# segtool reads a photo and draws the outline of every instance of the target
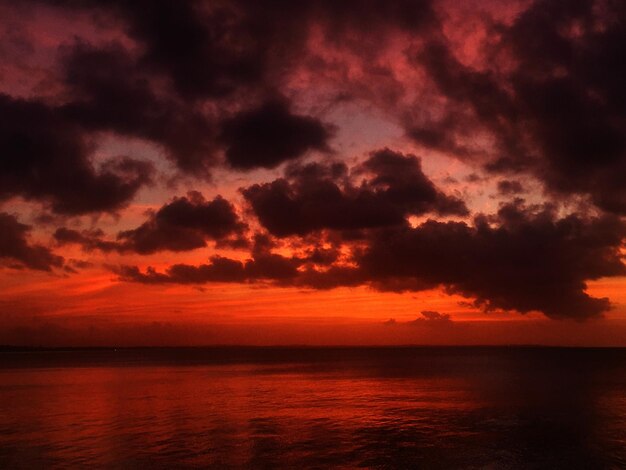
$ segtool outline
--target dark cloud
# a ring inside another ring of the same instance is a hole
[[[490,40],[476,46],[483,63],[471,66],[459,59],[459,54],[440,31],[442,26],[429,1],[333,1],[293,2],[278,0],[263,4],[246,0],[214,2],[161,0],[155,1],[41,1],[57,7],[87,9],[114,17],[134,47],[114,45],[97,49],[81,44],[65,55],[63,84],[71,91],[65,112],[83,126],[144,138],[161,144],[180,168],[194,174],[205,172],[216,163],[215,154],[224,149],[228,163],[237,168],[273,167],[310,150],[327,149],[328,129],[315,118],[293,114],[285,102],[272,99],[283,89],[292,72],[305,63],[307,69],[322,76],[336,65],[311,52],[308,31],[318,27],[327,40],[385,77],[394,77],[388,66],[371,64],[371,55],[381,51],[395,32],[408,32],[422,39],[420,46],[406,51],[424,72],[424,84],[433,83],[437,96],[426,96],[428,103],[438,103],[420,122],[413,122],[389,95],[382,98],[406,122],[407,134],[426,147],[442,150],[473,161],[478,156],[487,157],[483,166],[494,173],[529,172],[541,180],[550,191],[560,195],[585,194],[603,211],[626,214],[626,195],[622,181],[626,172],[625,91],[622,83],[626,38],[626,7],[620,2],[541,0],[533,3],[508,26],[485,16],[481,27]],[[371,83],[361,83],[346,92],[360,93],[355,88],[372,89]],[[234,109],[241,110],[221,123],[224,114]],[[396,82],[399,94],[412,92]],[[207,109],[218,110],[219,116],[207,116]],[[478,132],[488,139],[474,139]],[[266,103],[258,109],[250,103]]]
[[[151,284],[169,283],[186,284],[202,284],[214,282],[251,283],[267,282],[286,287],[300,287],[320,289],[331,289],[341,285],[355,286],[363,284],[364,280],[356,269],[337,266],[327,266],[324,271],[318,271],[312,266],[318,264],[314,259],[295,256],[285,256],[264,250],[260,251],[253,250],[252,257],[243,261],[217,256],[211,257],[208,264],[195,265],[179,264],[173,265],[161,273],[149,266],[144,273],[137,266],[121,266],[112,268],[123,281],[137,282]]]
[[[334,265],[321,269],[316,269],[310,266],[304,269],[299,273],[298,277],[291,281],[292,286],[310,288],[320,290],[327,290],[339,287],[354,287],[371,284],[366,273],[361,270],[358,266],[350,265]]]
[[[575,215],[558,219],[550,207],[525,207],[517,201],[501,208],[496,216],[477,216],[472,226],[462,222],[441,222],[430,220],[414,228],[404,225],[372,232],[366,246],[356,250],[349,264],[338,264],[317,268],[294,257],[290,258],[264,252],[242,265],[246,281],[268,280],[278,284],[323,289],[341,286],[369,285],[379,290],[413,291],[441,286],[449,292],[475,299],[475,305],[488,310],[514,310],[521,313],[539,311],[552,318],[569,318],[582,319],[599,316],[611,307],[608,298],[593,298],[585,292],[587,280],[626,274],[626,269],[619,251],[626,228],[619,219],[608,216],[586,220]],[[143,274],[136,268],[123,268],[120,273],[122,279],[143,282],[164,282],[197,283],[210,282],[217,267],[212,264],[199,266],[174,266],[161,275],[151,270]],[[445,317],[426,312],[422,321],[446,321]]]
[[[208,2],[142,1],[113,1],[105,4],[97,1],[42,1],[26,2],[25,13],[28,3],[46,3],[57,7],[90,11],[95,19],[126,31],[130,39],[118,31],[119,41],[94,46],[77,37],[75,44],[59,47],[59,73],[49,71],[50,77],[57,77],[63,92],[58,101],[64,103],[54,110],[55,118],[71,126],[76,140],[85,139],[95,132],[106,131],[122,136],[141,138],[160,145],[168,158],[183,171],[199,177],[209,177],[222,143],[229,163],[238,168],[272,167],[284,160],[297,157],[309,149],[327,150],[328,128],[313,118],[291,114],[287,100],[269,100],[260,108],[247,109],[250,103],[263,101],[267,90],[277,87],[264,85],[264,77],[270,55],[296,47],[294,42],[284,40],[300,35],[303,41],[306,35],[299,25],[271,27],[270,15],[264,14],[265,20],[257,14],[265,10],[230,2],[212,6]],[[228,97],[239,90],[246,96],[235,105],[241,112],[219,124],[233,104]],[[60,124],[49,130],[51,135],[64,134]]]
[[[286,70],[292,69],[306,58],[310,26],[321,26],[335,41],[352,34],[369,35],[375,30],[392,27],[415,31],[435,21],[428,1],[413,2],[405,1],[360,3],[320,1],[301,3],[274,1],[262,6],[246,0],[236,0],[218,3],[198,1],[149,0],[100,2],[95,0],[71,1],[41,1],[33,3],[45,3],[64,8],[88,10],[104,16],[127,34],[131,40],[96,48],[84,43],[65,49],[62,62],[63,84],[71,90],[66,112],[85,126],[144,138],[161,144],[181,169],[188,172],[207,171],[215,162],[215,129],[221,129],[221,139],[228,163],[235,168],[273,167],[284,161],[298,157],[308,150],[328,150],[329,128],[315,118],[291,113],[286,99],[275,99],[284,84]],[[220,124],[202,113],[209,101],[216,104],[220,114],[236,101],[241,112]],[[248,103],[265,103],[257,108]]]
[[[195,266],[180,264],[174,265],[167,269],[166,273],[159,273],[149,266],[144,274],[136,266],[123,266],[115,269],[122,280],[145,283],[168,283],[191,284],[201,284],[209,282],[233,282],[238,283],[245,282],[247,278],[245,271],[244,264],[239,261],[217,256],[211,258],[210,264]]]
[[[72,45],[63,45],[60,50],[60,87],[64,91],[59,100],[63,105],[51,111],[60,123],[55,127],[47,126],[51,137],[63,140],[68,125],[75,136],[73,153],[83,153],[81,141],[100,131],[149,140],[163,147],[167,156],[182,170],[197,176],[207,176],[217,161],[216,157],[222,149],[230,166],[241,170],[262,167],[271,168],[284,161],[296,158],[310,150],[329,151],[330,128],[315,118],[292,113],[287,99],[276,99],[284,83],[285,71],[298,64],[306,55],[309,26],[320,25],[336,40],[355,31],[362,35],[388,26],[415,31],[432,22],[434,17],[428,1],[367,2],[356,8],[354,2],[338,3],[322,0],[303,4],[279,1],[260,6],[255,2],[236,0],[216,4],[202,1],[177,2],[172,0],[136,1],[115,0],[103,3],[96,0],[33,0],[24,4],[25,13],[29,4],[46,4],[53,7],[92,12],[94,21],[115,29],[120,41],[94,46],[79,39]],[[113,202],[92,208],[57,207],[62,211],[75,213],[102,210],[121,204]],[[124,195],[127,201],[136,188],[131,185]],[[228,115],[233,108],[240,111],[234,115]],[[99,191],[108,195],[117,191]],[[264,103],[259,108],[250,103]],[[94,187],[89,180],[84,186]]]
[[[209,116],[201,110],[201,106],[178,100],[152,90],[150,77],[120,45],[97,48],[84,44],[78,44],[65,51],[63,64],[66,84],[72,92],[73,101],[63,107],[63,114],[88,130],[109,130],[125,136],[139,137],[160,144],[181,170],[203,176],[217,163],[216,156],[218,148],[223,147],[228,165],[238,169],[271,168],[285,161],[299,157],[309,150],[329,151],[330,129],[315,118],[293,114],[286,99],[271,99],[259,107],[244,110],[221,121],[215,116]]]
[[[124,136],[140,137],[162,145],[169,157],[183,170],[203,174],[215,163],[214,129],[210,118],[190,104],[183,104],[163,94],[159,95],[152,89],[150,76],[139,67],[135,59],[119,44],[97,48],[81,42],[73,46],[65,48],[62,55],[63,61],[64,82],[70,91],[73,100],[62,107],[63,115],[85,129],[91,131],[108,130]]]
[[[462,64],[455,56],[451,46],[437,41],[424,50],[419,59],[441,94],[448,100],[444,117],[408,133],[423,144],[465,157],[472,152],[459,148],[458,141],[471,132],[487,131],[496,141],[495,147],[479,149],[491,155],[485,165],[489,171],[499,173],[530,172],[544,183],[547,189],[556,195],[586,194],[595,205],[605,211],[626,215],[626,187],[623,183],[626,173],[626,93],[621,79],[626,70],[623,58],[626,53],[626,8],[622,2],[577,2],[542,0],[534,3],[509,26],[487,22],[486,27],[494,39],[485,50],[489,62],[480,70]]]
[[[64,228],[58,228],[53,236],[59,244],[80,244],[85,251],[99,250],[106,252],[135,252],[141,254],[150,254],[160,251],[187,251],[204,247],[208,239],[238,247],[246,246],[247,242],[243,236],[246,226],[239,218],[232,204],[219,196],[208,202],[199,192],[192,191],[185,197],[176,198],[152,214],[146,222],[134,229],[120,232],[115,241],[104,239],[102,231],[80,231]]]
[[[143,60],[147,65],[168,75],[181,95],[188,98],[209,97],[220,97],[234,92],[237,87],[256,84],[262,80],[268,58],[271,31],[247,15],[245,11],[238,11],[235,4],[226,2],[220,5],[210,5],[206,3],[190,1],[182,3],[170,0],[142,0],[117,2],[129,22],[129,33],[147,48]]]
[[[467,215],[467,209],[462,201],[444,194],[423,174],[419,158],[384,149],[373,153],[354,173],[364,177],[358,185],[354,183],[358,176],[347,178],[347,167],[340,164],[327,167],[319,164],[312,164],[288,169],[287,176],[271,183],[257,184],[242,190],[244,196],[265,228],[276,236],[303,235],[320,229],[349,230],[381,227],[404,224],[407,216],[433,212],[445,215]]]
[[[422,311],[421,316],[412,321],[404,322],[398,322],[393,317],[382,323],[387,326],[426,326],[430,327],[437,326],[447,326],[452,325],[453,321],[449,314],[444,314],[434,311]]]
[[[143,185],[149,182],[152,169],[151,164],[126,157],[115,158],[105,162],[98,169],[90,160],[90,145],[77,126],[67,121],[59,110],[40,103],[11,98],[5,95],[0,95],[0,170],[0,198],[19,196],[48,203],[55,212],[70,215],[104,211],[113,211],[122,207],[129,202]]]
[[[435,212],[441,215],[468,215],[468,210],[463,201],[457,198],[445,195],[439,190],[435,186],[422,171],[420,158],[410,154],[406,155],[387,149],[371,153],[370,158],[364,162],[363,169],[371,173],[372,177],[367,183],[367,187],[376,193],[383,194],[393,204],[403,207],[407,214],[417,215],[429,212]]]
[[[66,266],[69,266],[75,269],[86,269],[91,268],[95,265],[94,264],[88,261],[82,260],[71,259],[67,261]]]
[[[210,282],[236,283],[266,281],[286,282],[293,279],[297,276],[297,268],[300,263],[298,260],[271,253],[258,253],[254,258],[242,261],[216,256],[212,257],[209,264],[204,264],[196,266],[184,264],[179,264],[169,267],[164,273],[160,273],[150,267],[143,273],[135,266],[123,266],[114,269],[122,280],[136,282],[152,284],[167,283],[190,284],[202,284]]]
[[[19,268],[23,267],[35,270],[46,271],[50,271],[54,268],[59,268],[63,266],[63,258],[52,253],[50,249],[41,245],[34,244],[30,244],[28,240],[28,233],[31,227],[19,222],[16,217],[10,214],[0,212],[0,260],[6,265]]]
[[[595,204],[608,211],[626,215],[626,188],[623,182],[626,171],[626,128],[623,117],[626,113],[626,92],[618,77],[626,74],[626,67],[623,58],[626,53],[626,6],[621,2],[607,2],[596,7],[593,2],[551,2],[541,1],[523,14],[506,36],[506,43],[522,62],[513,82],[525,115],[543,157],[538,169],[549,188],[565,193],[585,192],[589,194]],[[597,23],[604,25],[598,29]]]
[[[252,0],[234,0],[220,3],[196,1],[181,2],[173,0],[142,0],[136,1],[118,0],[109,4],[125,18],[131,36],[145,47],[144,63],[168,76],[181,96],[189,99],[208,98],[220,98],[246,90],[271,87],[283,69],[302,59],[311,25],[322,26],[327,37],[342,42],[356,31],[365,38],[385,28],[394,28],[414,32],[425,28],[435,22],[430,0],[371,0],[365,1],[347,0],[340,2],[325,0],[302,2],[271,0],[262,4]]]
[[[490,222],[485,216],[477,217],[473,226],[458,222],[443,222],[429,221],[415,228],[405,227],[374,235],[369,246],[359,257],[359,267],[367,273],[367,278],[378,280],[378,288],[385,289],[385,283],[400,279],[417,279],[433,286],[444,285],[449,291],[476,298],[476,304],[489,309],[517,310],[522,313],[535,310],[555,318],[585,318],[599,315],[611,307],[607,298],[592,298],[585,291],[585,281],[606,276],[623,275],[626,271],[619,252],[621,241],[625,234],[624,224],[617,219],[609,217],[586,220],[574,215],[558,220],[550,210],[530,211],[516,204],[503,206],[496,218]]]
[[[86,230],[80,231],[73,229],[69,229],[65,227],[60,227],[54,231],[53,237],[59,245],[76,244],[80,245],[84,251],[88,251],[99,250],[104,252],[123,251],[123,246],[117,242],[105,240],[103,239],[104,233],[100,230]]]
[[[256,109],[244,111],[227,120],[222,124],[223,128],[221,138],[226,148],[225,155],[228,162],[233,168],[248,169],[260,167],[272,168],[285,161],[299,157],[309,150],[328,151],[329,129],[316,119],[291,113],[286,102],[282,100],[271,100]]]
[[[270,281],[280,285],[300,285],[308,287],[316,281],[309,274],[314,275],[313,265],[327,266],[338,257],[338,253],[330,249],[325,250],[319,249],[307,252],[306,256],[285,256],[271,251],[275,246],[271,239],[266,235],[256,233],[250,259],[242,260],[231,259],[220,256],[214,256],[210,258],[210,263],[197,266],[182,264],[173,265],[162,274],[150,267],[143,273],[136,266],[123,266],[114,268],[122,280],[145,283],[163,283],[202,284],[210,282],[245,282],[250,283]],[[328,282],[321,279],[318,288],[325,288],[321,283]],[[329,271],[335,271],[336,267],[330,266]],[[335,280],[329,288],[337,285]],[[306,268],[304,272],[299,269]]]
[[[340,255],[340,251],[335,247],[328,248],[318,247],[307,250],[305,261],[315,264],[320,265],[330,266],[338,259]]]
[[[185,251],[206,246],[206,239],[217,240],[223,240],[229,237],[241,236],[245,226],[239,219],[232,204],[219,196],[210,201],[205,200],[199,192],[190,192],[187,197],[177,198],[162,207],[146,222],[136,229],[122,232],[118,235],[118,240],[122,242],[124,246],[138,253],[147,254],[162,250]]]
[[[422,317],[419,317],[411,323],[418,324],[426,323],[430,325],[435,324],[448,324],[452,322],[449,314],[444,314],[434,311],[422,311],[421,313]]]
[[[511,180],[500,180],[497,185],[498,191],[501,195],[513,195],[523,193],[524,189],[522,185],[519,181]]]
[[[439,40],[430,40],[418,55],[416,62],[423,67],[429,80],[433,82],[444,104],[443,110],[437,113],[438,119],[421,123],[406,122],[408,136],[426,147],[469,160],[482,156],[490,151],[488,144],[476,146],[474,136],[478,133],[487,129],[497,141],[496,158],[508,159],[512,154],[516,155],[523,152],[522,146],[523,140],[516,134],[513,127],[519,113],[510,94],[499,86],[498,78],[490,70],[480,71],[460,63],[451,47]]]

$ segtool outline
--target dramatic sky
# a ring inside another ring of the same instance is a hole
[[[626,3],[621,0],[468,0],[228,0],[202,1],[154,0],[0,0],[0,344],[59,345],[332,344],[483,344],[518,343],[626,345]]]

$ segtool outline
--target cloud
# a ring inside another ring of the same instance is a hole
[[[420,158],[410,154],[406,155],[387,149],[372,152],[369,159],[363,163],[363,169],[371,173],[373,177],[368,181],[367,186],[375,192],[384,193],[391,203],[404,207],[407,213],[417,215],[429,212],[435,212],[441,215],[468,215],[469,211],[462,200],[444,194],[439,190],[435,186],[422,171]]]
[[[316,119],[291,113],[286,102],[282,100],[273,100],[265,103],[258,108],[244,111],[226,120],[222,124],[221,140],[226,148],[225,154],[227,162],[233,167],[239,169],[248,169],[260,167],[273,168],[285,161],[297,158],[305,154],[308,150],[329,151],[327,140],[331,137],[329,129]]]
[[[417,32],[436,22],[430,1],[400,0],[388,1],[376,0],[365,3],[353,0],[338,2],[327,0],[300,2],[273,1],[262,5],[252,0],[234,0],[217,4],[199,1],[180,2],[172,0],[113,1],[113,6],[126,20],[129,35],[141,44],[145,50],[143,62],[154,71],[158,71],[169,77],[178,93],[187,99],[221,98],[261,88],[273,88],[283,69],[302,59],[311,26],[321,26],[329,38],[338,41],[356,32],[363,36],[386,29],[398,28],[405,31]]]
[[[607,298],[592,298],[585,291],[585,281],[606,276],[623,275],[626,271],[618,250],[625,233],[624,223],[610,216],[586,220],[574,215],[558,220],[549,209],[531,211],[517,205],[508,205],[501,208],[494,221],[482,215],[476,218],[473,226],[460,222],[445,222],[429,221],[415,228],[405,227],[374,234],[367,249],[359,256],[358,263],[369,279],[378,281],[377,287],[383,290],[388,282],[393,291],[395,279],[414,279],[434,286],[442,285],[452,292],[475,298],[477,305],[490,309],[516,310],[520,312],[540,311],[553,318],[583,318],[597,316],[611,307]]]
[[[53,236],[59,244],[80,244],[85,251],[99,250],[105,252],[115,251],[120,252],[133,252],[146,255],[166,250],[178,252],[192,250],[206,246],[206,241],[210,240],[237,247],[244,247],[247,243],[244,237],[246,226],[239,218],[232,204],[219,196],[208,202],[200,192],[192,191],[185,197],[175,198],[150,215],[148,220],[137,228],[120,232],[115,241],[104,239],[101,231],[80,231],[64,228],[58,228]]]
[[[522,185],[519,181],[511,180],[500,180],[497,185],[498,190],[499,194],[504,195],[513,195],[523,193],[524,189]]]
[[[127,281],[139,282],[149,284],[168,283],[191,284],[203,284],[209,282],[232,282],[241,283],[247,280],[243,262],[216,256],[211,258],[210,263],[197,266],[182,264],[173,265],[167,269],[166,273],[159,273],[149,266],[144,274],[135,266],[123,266],[114,269],[121,279]]]
[[[59,72],[52,75],[63,90],[61,114],[87,132],[110,131],[120,135],[142,138],[161,145],[170,159],[184,172],[207,177],[218,162],[217,155],[223,151],[230,166],[237,169],[272,168],[284,161],[299,157],[309,150],[327,151],[332,129],[314,117],[292,113],[288,98],[277,98],[289,79],[283,72],[307,56],[309,26],[321,25],[334,37],[350,34],[346,29],[369,33],[380,24],[416,30],[433,19],[428,2],[377,2],[357,8],[321,1],[305,5],[278,3],[260,7],[253,2],[236,0],[215,4],[200,1],[178,2],[169,0],[103,3],[89,0],[83,2],[34,0],[25,4],[23,11],[43,3],[60,9],[84,11],[106,20],[116,39],[94,45],[84,39],[77,39],[73,45],[63,44],[59,49]]]
[[[430,325],[435,324],[447,324],[452,323],[452,321],[449,314],[444,314],[434,311],[422,311],[421,313],[422,317],[418,317],[417,319],[412,322],[417,324],[426,323]]]
[[[243,109],[234,115],[221,118],[203,111],[201,106],[178,99],[170,94],[155,90],[149,73],[119,43],[97,48],[81,42],[64,50],[63,59],[64,82],[71,91],[73,100],[62,108],[64,115],[89,130],[110,130],[126,136],[140,137],[162,145],[169,157],[182,171],[207,174],[217,162],[217,150],[223,146],[227,163],[233,168],[247,170],[259,167],[272,168],[285,161],[299,157],[309,150],[329,151],[328,142],[331,135],[330,128],[314,118],[291,113],[287,98],[270,98],[260,106]],[[205,60],[200,60],[203,70],[208,70]]]
[[[372,153],[362,165],[354,170],[365,177],[359,185],[355,184],[356,177],[348,178],[346,165],[340,164],[328,166],[317,164],[290,167],[287,176],[269,183],[252,185],[241,191],[264,227],[276,236],[303,235],[322,229],[351,230],[390,226],[404,224],[407,216],[433,212],[445,215],[465,215],[469,212],[461,200],[444,194],[423,174],[420,158],[384,149]]]
[[[177,198],[162,207],[146,222],[136,229],[122,232],[118,235],[118,239],[126,246],[136,252],[142,254],[152,253],[166,249],[173,251],[185,251],[196,248],[205,247],[206,239],[219,240],[224,240],[229,237],[242,236],[245,226],[239,219],[232,204],[219,196],[210,201],[205,200],[199,192],[189,192],[187,197]]]
[[[587,195],[592,203],[603,211],[626,215],[626,190],[622,181],[626,171],[626,129],[623,118],[626,111],[626,93],[618,77],[623,75],[626,38],[626,10],[621,2],[575,2],[542,0],[533,3],[509,25],[487,20],[483,27],[492,40],[479,49],[486,59],[477,66],[470,66],[460,60],[452,43],[436,39],[415,57],[434,84],[443,106],[435,120],[419,123],[407,122],[409,134],[420,143],[464,158],[482,156],[486,170],[500,174],[528,173],[540,180],[554,196]],[[469,148],[463,144],[471,134],[488,136],[485,145]]]
[[[57,243],[61,246],[69,244],[76,244],[80,245],[84,251],[88,251],[99,250],[104,252],[123,251],[121,245],[114,241],[108,241],[103,239],[104,233],[100,230],[86,230],[80,231],[64,227],[60,227],[55,230],[53,237]]]
[[[184,171],[206,173],[215,162],[214,125],[211,118],[192,105],[182,103],[163,92],[158,93],[151,84],[151,77],[120,44],[110,44],[99,48],[80,42],[70,47],[66,46],[62,51],[62,65],[65,85],[69,89],[72,100],[61,107],[62,115],[87,131],[112,131],[124,136],[138,137],[160,144],[166,151],[167,156]]]
[[[148,163],[127,157],[119,157],[106,161],[98,169],[90,161],[90,146],[78,127],[65,119],[58,109],[36,102],[12,98],[6,95],[0,95],[0,114],[3,118],[0,122],[0,198],[16,196],[45,202],[57,213],[72,215],[94,212],[110,212],[124,207],[135,195],[139,189],[150,181],[153,167]]]
[[[52,253],[50,249],[41,245],[34,244],[30,244],[27,238],[29,230],[32,228],[27,225],[20,223],[15,216],[0,211],[0,261],[12,267],[25,268],[42,271],[50,271],[54,268],[59,268],[63,266],[63,258]]]
[[[153,267],[148,267],[146,271],[142,273],[137,266],[127,266],[115,267],[114,271],[119,275],[121,280],[152,284],[168,283],[187,284],[204,284],[209,282],[238,283],[264,281],[274,281],[281,282],[296,277],[299,261],[276,254],[267,253],[257,255],[253,258],[245,261],[240,261],[218,256],[211,257],[210,263],[198,265],[177,264],[170,267],[163,273],[159,273]]]
[[[393,317],[382,323],[387,326],[426,326],[430,327],[435,326],[450,326],[453,322],[449,314],[444,314],[434,311],[422,311],[421,316],[412,321],[402,322],[398,322]]]
[[[488,310],[499,309],[526,312],[539,311],[552,318],[569,318],[582,319],[599,316],[611,307],[609,299],[592,297],[585,292],[587,280],[626,274],[620,248],[626,229],[623,222],[612,216],[584,219],[574,215],[558,218],[550,207],[526,207],[517,202],[502,206],[497,215],[476,217],[472,225],[462,222],[441,222],[430,220],[414,228],[404,225],[371,232],[364,247],[354,251],[349,264],[338,263],[320,268],[312,266],[305,261],[266,253],[267,259],[256,257],[245,265],[245,281],[269,280],[281,285],[326,289],[342,286],[368,285],[379,290],[395,291],[428,289],[440,286],[451,292],[475,299],[474,304]],[[184,267],[190,273],[212,273],[204,276],[180,276],[181,267],[173,267],[161,275],[150,270],[144,274],[132,267],[121,271],[122,279],[143,282],[171,282],[194,283],[210,282],[214,268],[212,264],[198,267]],[[445,320],[429,312],[424,314],[425,321]]]
[[[255,85],[262,80],[266,67],[272,36],[267,28],[245,10],[239,10],[236,2],[213,5],[192,1],[182,3],[170,0],[143,1],[118,1],[116,7],[128,22],[130,35],[145,47],[144,63],[155,72],[161,72],[168,76],[179,94],[188,99],[220,97],[234,93],[238,87]]]
[[[182,171],[205,177],[224,151],[227,163],[237,169],[270,168],[312,150],[327,150],[328,128],[314,117],[291,113],[287,99],[275,101],[279,91],[292,89],[289,82],[303,77],[333,85],[340,92],[374,101],[405,124],[407,135],[425,147],[445,151],[499,174],[523,171],[540,180],[556,196],[586,195],[602,211],[626,214],[626,191],[622,182],[626,169],[625,95],[622,83],[626,12],[621,2],[596,2],[536,1],[504,23],[494,12],[515,9],[515,5],[482,8],[486,11],[471,31],[489,39],[466,45],[476,57],[470,62],[451,37],[449,16],[457,11],[454,6],[404,0],[359,2],[318,0],[304,4],[275,2],[262,6],[247,0],[221,2],[129,1],[40,1],[26,2],[105,15],[118,39],[96,47],[83,42],[64,49],[61,59],[64,114],[91,131],[108,130],[157,142]],[[408,38],[400,60],[392,61],[387,47],[399,38]],[[312,41],[316,30],[325,40]]]

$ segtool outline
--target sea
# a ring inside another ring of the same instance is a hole
[[[626,469],[626,349],[597,348],[491,347],[212,347],[208,348],[126,348],[31,350],[6,348],[0,352],[0,469],[71,468],[184,468],[307,469],[311,468],[452,469]]]

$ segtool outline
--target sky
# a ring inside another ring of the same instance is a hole
[[[391,345],[396,344],[541,344],[579,346],[626,345],[626,61],[626,3],[616,0],[468,0],[312,0],[303,2],[242,0],[188,1],[160,0],[0,0],[0,255],[0,344],[38,346],[157,346],[227,344]]]

